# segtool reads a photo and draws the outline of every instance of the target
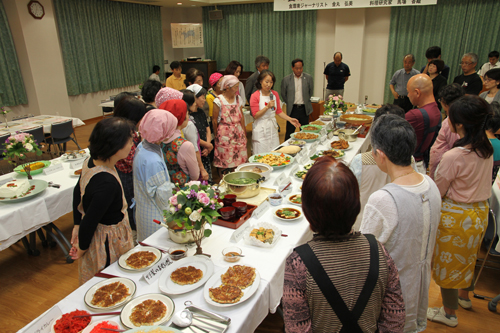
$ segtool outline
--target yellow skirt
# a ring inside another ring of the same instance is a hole
[[[438,229],[433,262],[433,278],[440,287],[450,289],[455,289],[466,288],[470,286],[472,281],[478,250],[483,236],[487,226],[489,206],[487,201],[483,201],[469,204],[463,203],[459,203],[446,197],[442,200],[441,219]]]

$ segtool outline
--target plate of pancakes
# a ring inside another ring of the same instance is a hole
[[[162,292],[168,295],[176,295],[185,293],[196,289],[204,285],[212,275],[214,271],[214,266],[212,261],[205,256],[192,256],[177,261],[170,265],[161,275],[159,281],[159,287]]]

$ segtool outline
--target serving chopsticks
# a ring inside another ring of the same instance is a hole
[[[168,251],[163,249],[156,246],[153,246],[143,242],[138,242],[141,246],[145,246],[152,247],[157,249],[161,252],[164,253],[168,253]]]
[[[122,312],[117,311],[119,312],[108,312],[100,313],[85,315],[74,316],[74,318],[89,317],[97,316],[114,315],[118,315]]]
[[[99,272],[94,275],[95,277],[108,278],[119,278],[119,276],[116,276],[114,275],[101,272]]]

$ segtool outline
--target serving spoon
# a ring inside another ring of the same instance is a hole
[[[185,309],[173,315],[172,322],[176,325],[183,328],[193,326],[199,329],[204,332],[209,333],[212,331],[222,332],[221,327],[216,326],[209,323],[199,318],[199,316],[196,316],[196,319],[211,327],[201,327],[192,323],[193,318],[193,314],[189,309]]]

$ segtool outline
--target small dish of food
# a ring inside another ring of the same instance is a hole
[[[312,125],[324,126],[327,125],[323,122],[319,120],[317,120],[310,123]]]
[[[322,121],[332,121],[333,117],[330,115],[320,115],[319,119]]]
[[[242,255],[242,251],[240,248],[233,246],[232,246],[224,249],[222,252],[224,260],[228,262],[236,262],[240,260],[240,255]]]
[[[306,141],[300,140],[290,139],[288,142],[289,145],[297,146],[302,148],[303,147],[306,145]]]
[[[251,245],[259,247],[265,247],[269,248],[274,246],[278,242],[281,237],[281,231],[276,225],[266,222],[260,222],[247,228],[244,233],[244,237],[245,243]]]
[[[301,206],[302,204],[301,194],[293,194],[289,196],[288,199],[289,202],[295,205],[297,205]]]
[[[305,125],[301,127],[301,131],[303,132],[307,132],[318,133],[321,131],[322,127],[323,126],[313,125]]]
[[[321,157],[325,156],[329,156],[333,157],[337,159],[343,158],[345,155],[344,151],[340,150],[336,150],[332,149],[333,150],[326,150],[317,152],[317,153],[310,157],[311,160],[316,160]]]
[[[294,221],[298,219],[302,216],[302,212],[299,210],[295,208],[289,207],[283,207],[285,208],[280,208],[275,211],[274,213],[277,218],[281,220],[288,221]]]
[[[333,141],[331,144],[331,148],[335,149],[336,150],[341,150],[343,151],[348,150],[352,148],[346,140],[341,139],[337,141]]]
[[[296,133],[292,133],[291,136],[292,138],[298,140],[302,140],[308,143],[314,142],[315,141],[319,138],[319,134],[303,132],[294,132]]]
[[[283,198],[281,194],[277,193],[273,193],[269,195],[268,198],[271,205],[276,206],[281,205]]]
[[[301,170],[297,171],[294,175],[297,179],[303,181],[305,178],[308,171],[306,170]]]

